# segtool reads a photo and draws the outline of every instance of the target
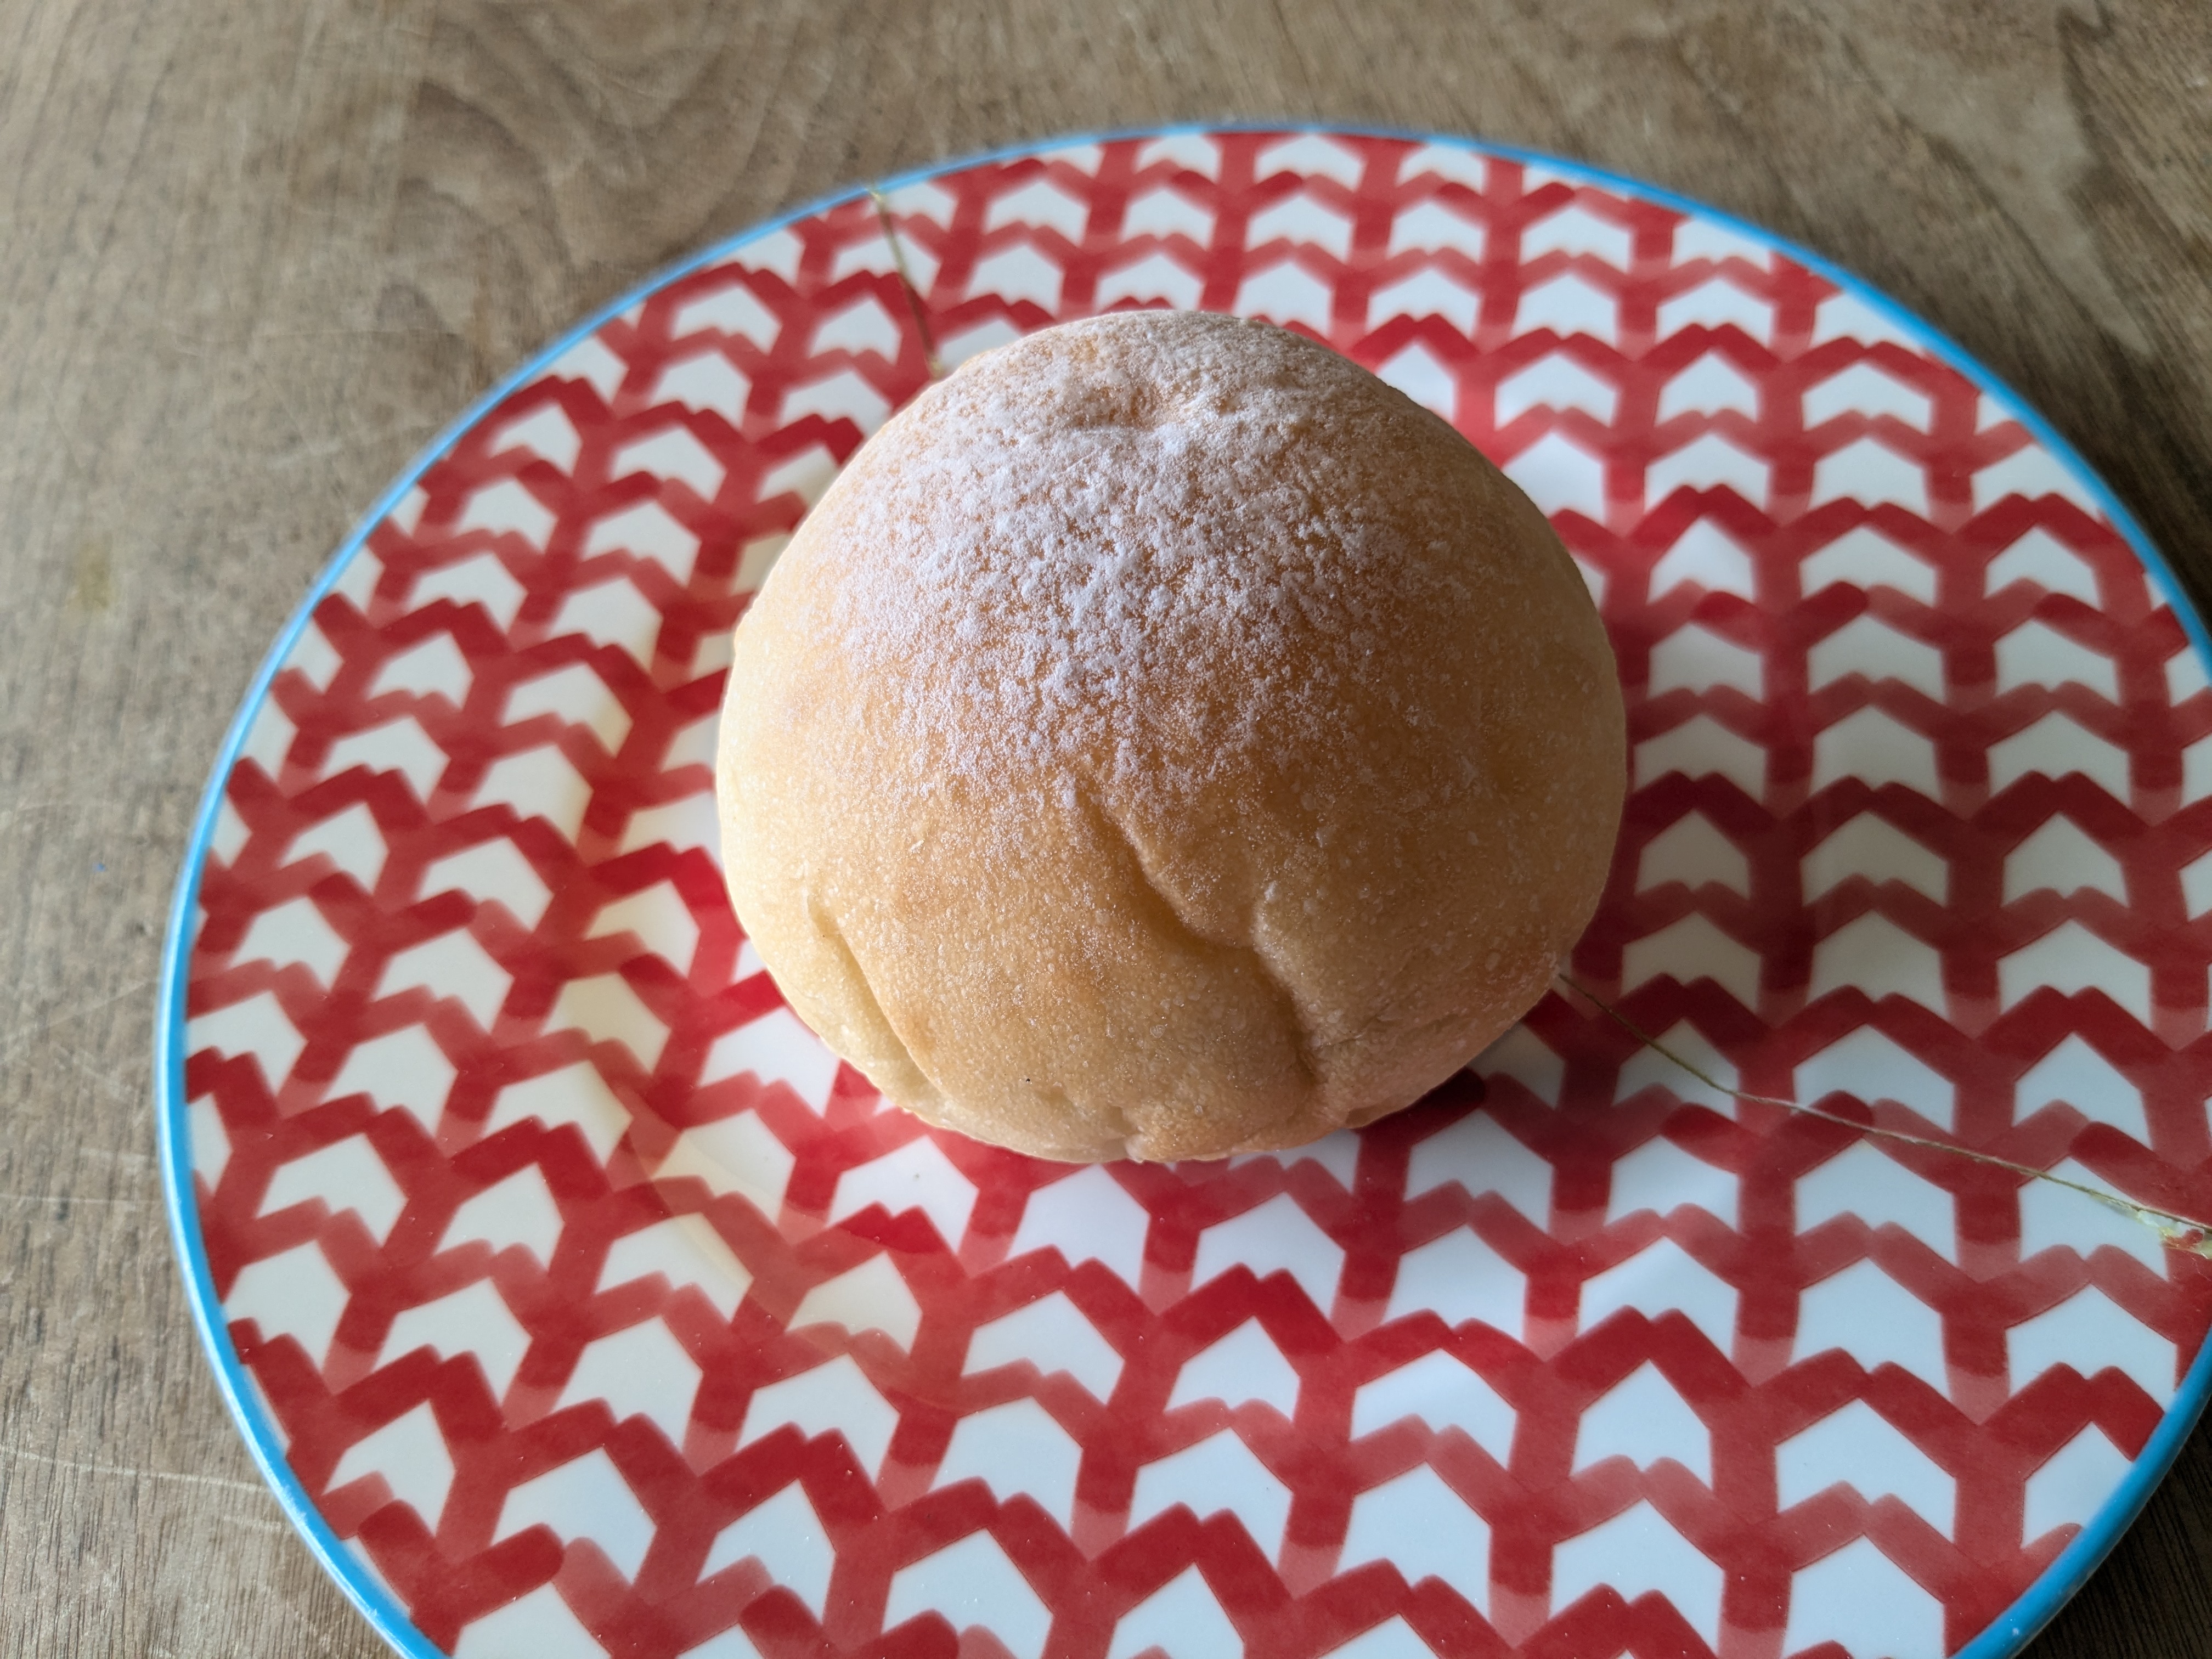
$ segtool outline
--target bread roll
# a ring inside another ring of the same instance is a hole
[[[1146,311],[1058,325],[975,358],[926,392],[865,445],[805,520],[736,630],[717,771],[727,878],[738,919],[794,1010],[890,1097],[933,1123],[1053,1160],[1176,1159],[1291,1146],[1405,1107],[1470,1060],[1540,996],[1597,902],[1624,797],[1624,714],[1609,646],[1577,569],[1534,506],[1449,425],[1335,352],[1279,328],[1212,315]]]

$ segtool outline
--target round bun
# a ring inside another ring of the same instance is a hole
[[[740,922],[797,1013],[891,1098],[932,1122],[1051,1159],[1176,1158],[1291,1146],[1407,1106],[1463,1066],[1537,1000],[1593,911],[1608,869],[1624,793],[1624,716],[1612,655],[1580,576],[1537,508],[1447,423],[1334,351],[1282,329],[1216,316],[1148,311],[1051,327],[973,360],[926,392],[863,447],[801,526],[736,631],[718,772],[726,875]]]

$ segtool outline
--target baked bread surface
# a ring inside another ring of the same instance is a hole
[[[1286,1147],[1406,1106],[1466,1063],[1536,1001],[1594,909],[1609,866],[1625,787],[1623,714],[1611,651],[1578,573],[1536,507],[1447,423],[1328,349],[1277,327],[1206,314],[1139,311],[1052,327],[973,360],[927,391],[864,446],[802,524],[737,629],[717,765],[726,872],[739,921],[795,1012],[889,1097],[930,1121],[1051,1159],[1172,1158]]]

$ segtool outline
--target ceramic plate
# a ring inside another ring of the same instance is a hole
[[[1856,1659],[2013,1654],[2095,1564],[2165,1469],[2207,1392],[2212,1266],[2071,1190],[1705,1089],[1591,1007],[1559,996],[1421,1108],[1294,1154],[1170,1167],[1049,1165],[964,1142],[886,1107],[785,1010],[725,902],[708,769],[729,631],[789,532],[864,436],[948,362],[1055,320],[1133,305],[1232,309],[1316,335],[1455,422],[1548,511],[1602,607],[1628,694],[1632,792],[1605,903],[1572,961],[1580,981],[1723,1082],[2211,1214],[2212,710],[2197,622],[2118,504],[2038,418],[1929,328],[1825,263],[1686,201],[1565,163],[1439,138],[1281,130],[1144,133],[995,156],[833,201],[704,254],[591,322],[492,395],[392,489],[283,635],[224,747],[176,904],[159,1071],[167,1190],[202,1329],[246,1437],[312,1546],[392,1645],[414,1656],[1173,1659],[1662,1655]]]

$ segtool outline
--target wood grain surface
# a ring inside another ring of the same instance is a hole
[[[383,1650],[279,1515],[226,1415],[189,1322],[157,1186],[149,1060],[160,927],[207,769],[257,662],[332,548],[413,453],[495,379],[580,316],[679,254],[839,185],[1019,139],[1176,119],[1284,116],[1439,129],[1546,149],[1647,178],[1773,227],[1869,276],[1980,355],[2088,454],[2197,589],[2212,588],[2212,9],[2192,0],[0,0],[0,1654],[368,1656]],[[2033,1650],[2039,1659],[2212,1656],[2212,1447],[2202,1434],[2112,1560]]]

